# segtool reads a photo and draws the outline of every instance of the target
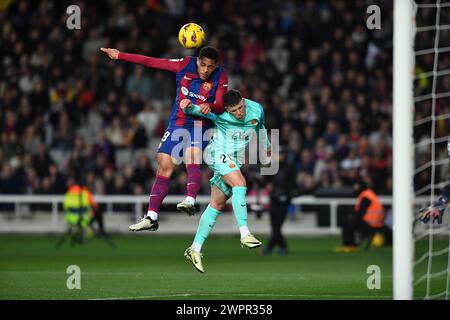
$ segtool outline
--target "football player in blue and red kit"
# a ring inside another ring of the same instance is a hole
[[[186,114],[178,107],[183,99],[190,99],[193,104],[199,105],[203,114],[213,113],[220,114],[224,112],[223,95],[227,92],[228,82],[227,72],[219,64],[219,53],[215,48],[206,46],[200,50],[198,57],[190,56],[179,59],[166,59],[149,57],[141,55],[124,53],[112,48],[100,48],[113,60],[121,60],[138,64],[151,68],[170,71],[175,73],[177,86],[175,100],[173,104],[168,127],[161,140],[157,155],[158,168],[155,181],[151,189],[147,215],[139,222],[129,227],[131,231],[151,230],[155,232],[158,228],[158,215],[160,206],[168,192],[170,179],[176,163],[183,157],[187,168],[187,192],[185,200],[177,205],[178,210],[185,212],[191,215],[195,212],[195,200],[201,185],[201,171],[200,167],[203,151],[209,141],[203,141],[204,133],[213,126],[210,120]]]

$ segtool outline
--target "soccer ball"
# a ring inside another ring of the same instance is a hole
[[[185,48],[190,49],[195,48],[199,48],[203,43],[205,39],[205,33],[202,27],[197,24],[193,23],[188,23],[181,27],[179,32],[178,37],[180,44]]]
[[[381,233],[377,233],[373,236],[372,241],[372,245],[375,247],[381,247],[383,246],[385,242],[385,238],[384,234]]]

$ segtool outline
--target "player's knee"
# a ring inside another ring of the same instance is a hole
[[[167,163],[167,161],[160,161],[162,160],[158,161],[158,165],[157,174],[160,175],[167,177],[169,177],[172,175],[173,171],[173,166],[171,163]]]
[[[246,180],[243,178],[239,178],[241,179],[238,179],[234,182],[233,187],[246,187]]]
[[[215,210],[222,211],[225,207],[225,203],[216,201],[211,201],[210,203],[211,207],[215,209]]]
[[[168,177],[170,177],[172,175],[173,169],[171,168],[163,167],[159,167],[157,171],[157,175]]]

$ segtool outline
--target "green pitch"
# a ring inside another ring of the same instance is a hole
[[[199,274],[183,256],[183,252],[192,241],[192,236],[172,236],[148,233],[137,236],[120,236],[112,237],[118,247],[112,248],[102,239],[91,239],[83,245],[71,247],[67,242],[59,249],[55,248],[57,236],[0,236],[0,299],[203,299],[232,300],[243,299],[392,299],[392,248],[372,248],[367,252],[358,252],[350,254],[339,254],[332,251],[340,242],[338,238],[307,239],[303,238],[288,238],[291,252],[286,256],[259,256],[259,252],[240,248],[238,236],[224,236],[212,235],[204,247],[204,260],[205,274]],[[78,265],[81,270],[81,289],[69,290],[66,285],[69,275],[66,271],[69,265]],[[381,268],[381,289],[368,290],[367,285],[368,275],[367,267],[375,264]],[[264,243],[268,237],[260,237]]]

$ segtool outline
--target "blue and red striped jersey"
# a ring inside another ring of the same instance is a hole
[[[177,85],[175,100],[172,107],[172,111],[169,120],[169,124],[178,126],[187,127],[194,126],[194,121],[198,121],[203,124],[210,124],[209,120],[186,114],[179,108],[180,101],[187,98],[197,105],[204,103],[208,103],[211,107],[211,111],[217,114],[221,114],[224,110],[223,101],[223,95],[226,93],[228,84],[228,77],[226,72],[223,67],[217,67],[207,80],[201,80],[197,72],[197,57],[190,56],[179,59],[165,59],[149,57],[141,55],[123,53],[119,53],[119,59],[126,61],[140,64],[150,68],[155,68],[175,72]]]

